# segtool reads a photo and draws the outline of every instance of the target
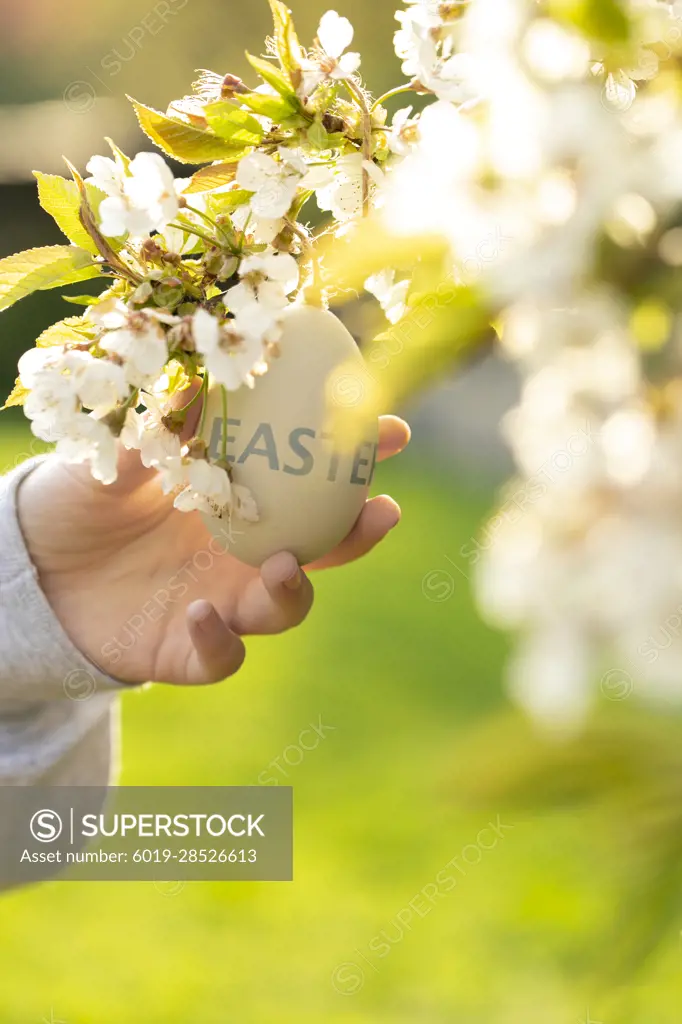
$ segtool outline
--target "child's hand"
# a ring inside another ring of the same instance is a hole
[[[268,559],[258,571],[239,562],[213,542],[198,513],[180,513],[173,508],[171,497],[162,494],[157,473],[142,468],[138,452],[121,452],[118,482],[106,488],[92,479],[88,467],[71,466],[51,456],[21,484],[18,501],[21,526],[44,591],[62,625],[78,648],[102,670],[126,682],[164,681],[183,685],[217,682],[239,669],[246,654],[240,634],[277,633],[301,623],[313,602],[313,587],[293,555],[283,552]],[[397,524],[401,510],[391,498],[383,496],[368,501],[353,530],[335,551],[309,569],[342,565],[368,552]],[[381,417],[379,459],[390,457],[403,449],[409,441],[409,427],[397,417]]]

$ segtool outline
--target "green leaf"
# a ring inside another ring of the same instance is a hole
[[[94,332],[91,325],[84,316],[73,316],[60,321],[43,331],[36,341],[36,347],[43,347],[62,346],[69,343],[74,344],[80,344],[86,341],[94,340]]]
[[[212,206],[221,213],[229,212],[249,202],[253,194],[253,192],[242,189],[232,189],[212,196]]]
[[[278,124],[299,113],[297,106],[282,97],[259,93],[240,94],[240,101],[256,113],[268,117]]]
[[[232,144],[257,145],[261,140],[264,133],[263,127],[257,119],[246,111],[226,101],[220,101],[207,105],[204,109],[204,113],[211,128],[220,138],[227,140]]]
[[[22,406],[24,403],[29,393],[29,389],[25,388],[21,382],[19,377],[17,377],[13,389],[2,408],[3,410],[12,407]]]
[[[301,73],[302,51],[297,36],[293,21],[292,13],[281,0],[269,0],[270,7],[273,15],[275,45],[281,66],[288,74],[294,89],[300,84]]]
[[[247,59],[264,81],[272,87],[285,99],[293,99],[295,95],[290,79],[280,70],[268,60],[251,55],[247,50],[246,55]]]
[[[166,153],[180,162],[187,163],[206,163],[217,160],[237,161],[253,147],[240,145],[233,146],[213,133],[192,126],[180,120],[168,117],[152,108],[147,107],[131,99],[140,126],[147,136]]]
[[[307,130],[307,138],[311,146],[320,150],[325,150],[330,148],[329,136],[320,118],[318,116],[313,123]]]
[[[92,255],[81,248],[62,245],[34,249],[0,260],[0,310],[6,309],[22,298],[38,290],[45,290],[97,277],[100,273],[100,265],[93,262]]]
[[[204,192],[224,186],[234,180],[237,170],[238,162],[221,163],[202,168],[193,175],[189,184],[183,191],[183,195]]]
[[[80,217],[81,198],[77,184],[58,175],[44,174],[38,171],[33,172],[38,184],[38,192],[40,204],[45,211],[52,216],[60,229],[72,243],[96,255],[98,250],[94,242],[82,224]],[[86,186],[89,203],[95,215],[105,194],[100,190],[89,185]]]

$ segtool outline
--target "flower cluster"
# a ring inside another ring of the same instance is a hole
[[[210,457],[199,413],[211,389],[223,389],[225,410],[228,392],[255,385],[279,354],[284,311],[292,301],[325,302],[329,290],[303,210],[311,200],[327,215],[320,234],[347,232],[380,203],[384,185],[418,141],[418,119],[408,108],[398,113],[389,127],[386,106],[370,97],[359,77],[360,55],[350,50],[354,32],[350,22],[333,10],[324,14],[308,51],[299,44],[289,10],[278,0],[270,0],[276,30],[266,57],[247,56],[260,82],[252,89],[236,76],[202,72],[190,95],[173,102],[164,114],[134,102],[140,126],[167,157],[204,166],[190,177],[177,179],[162,154],[144,151],[131,159],[110,142],[111,156],[93,156],[84,178],[72,167],[73,181],[38,174],[40,200],[73,244],[31,251],[0,262],[0,293],[6,305],[32,290],[105,276],[109,285],[100,294],[69,298],[86,309],[49,328],[20,362],[17,385],[7,404],[22,404],[36,435],[57,445],[57,451],[70,462],[89,462],[93,476],[107,485],[116,480],[119,446],[138,450],[144,467],[159,471],[162,485],[180,510],[257,519],[257,498],[233,482],[229,462]],[[367,284],[392,322],[402,314],[409,284],[388,267]],[[2,284],[11,277],[25,281],[14,290]]]
[[[563,726],[581,721],[593,697],[594,683],[616,672],[654,699],[682,699],[682,644],[665,643],[665,627],[682,609],[682,474],[682,381],[678,362],[682,310],[677,283],[682,259],[682,188],[678,171],[682,133],[682,8],[662,0],[632,0],[619,6],[605,36],[597,37],[578,19],[549,17],[545,6],[526,0],[473,0],[469,5],[417,3],[401,14],[396,46],[405,70],[439,98],[419,118],[419,144],[406,154],[382,197],[385,220],[398,234],[440,233],[449,245],[451,286],[486,308],[488,321],[494,321],[504,355],[515,363],[521,377],[521,399],[503,425],[519,471],[479,544],[463,546],[462,558],[473,559],[481,607],[490,621],[520,634],[508,671],[511,692],[533,715]]]

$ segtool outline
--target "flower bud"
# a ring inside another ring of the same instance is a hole
[[[156,241],[152,237],[145,239],[140,248],[140,255],[143,260],[147,262],[156,263],[160,261],[164,255],[163,251]]]
[[[235,95],[248,93],[249,90],[240,78],[231,74],[226,74],[223,79],[221,87],[221,98],[224,100],[229,100]]]
[[[151,297],[153,293],[152,284],[148,281],[144,281],[134,291],[129,301],[133,305],[144,305]]]
[[[170,277],[160,282],[154,292],[154,302],[158,307],[174,308],[183,300],[185,293],[184,284],[176,277]]]
[[[208,461],[208,446],[206,441],[195,436],[186,446],[185,453],[189,458]]]

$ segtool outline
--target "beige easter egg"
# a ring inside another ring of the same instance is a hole
[[[279,356],[271,361],[268,373],[256,379],[253,390],[245,386],[227,393],[227,457],[234,482],[250,489],[258,507],[259,521],[250,523],[233,515],[228,519],[203,517],[208,528],[234,556],[250,565],[260,566],[266,558],[280,551],[291,551],[302,565],[316,560],[334,548],[349,532],[365,504],[374,468],[378,444],[378,425],[375,419],[360,430],[361,442],[357,442],[363,383],[368,374],[356,343],[339,319],[328,311],[308,305],[293,305],[285,311]],[[222,390],[216,386],[210,390],[204,434],[212,460],[220,458],[223,440]],[[334,404],[334,437],[330,432],[330,399]],[[347,437],[355,438],[350,448]]]

